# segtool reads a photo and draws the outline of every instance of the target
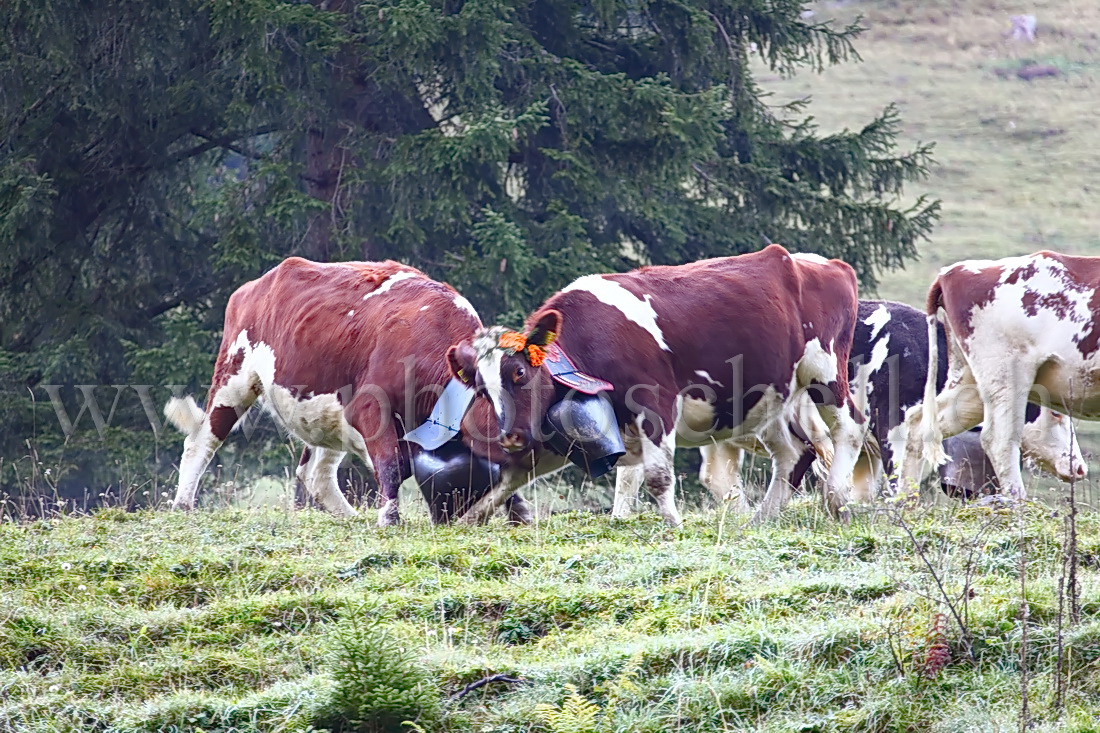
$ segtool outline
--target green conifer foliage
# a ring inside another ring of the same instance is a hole
[[[314,721],[317,727],[339,733],[403,733],[411,729],[404,722],[416,723],[421,729],[432,730],[442,717],[442,698],[437,684],[432,680],[413,654],[405,648],[375,620],[356,617],[337,626],[334,636],[331,673],[336,684],[330,700],[320,708]]]
[[[856,27],[835,28],[804,17],[798,0],[395,0],[373,1],[191,0],[122,4],[99,0],[74,13],[57,2],[10,2],[0,16],[0,388],[3,392],[0,485],[10,488],[30,437],[82,488],[111,481],[120,450],[150,466],[155,450],[146,410],[130,390],[118,404],[114,444],[86,420],[74,435],[61,436],[43,384],[206,384],[227,299],[232,290],[291,253],[319,259],[398,259],[456,286],[488,321],[516,322],[546,297],[579,275],[753,251],[768,241],[847,260],[871,287],[880,271],[905,264],[937,220],[938,202],[907,195],[930,162],[930,146],[897,151],[898,113],[890,108],[860,129],[822,136],[801,104],[773,108],[752,79],[753,64],[781,73],[855,60]],[[69,410],[77,411],[81,401],[69,387]]]

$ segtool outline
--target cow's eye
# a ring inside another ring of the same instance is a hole
[[[513,381],[518,383],[522,379],[526,376],[526,369],[522,366],[518,366],[515,371],[513,377]]]

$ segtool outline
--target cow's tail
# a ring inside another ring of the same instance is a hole
[[[939,310],[942,305],[942,288],[938,276],[931,287],[926,301],[929,353],[925,386],[921,411],[920,433],[924,446],[924,459],[934,468],[946,462],[947,457],[943,449],[943,436],[939,424],[937,405],[938,345],[937,327]]]
[[[190,395],[185,398],[171,397],[164,407],[164,414],[169,423],[186,435],[192,435],[200,430],[204,416],[204,412]]]

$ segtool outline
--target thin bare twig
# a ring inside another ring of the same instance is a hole
[[[902,528],[910,539],[912,545],[918,556],[924,564],[932,578],[940,594],[942,600],[949,610],[960,630],[961,638],[965,654],[970,660],[974,660],[971,635],[969,629],[935,569],[929,559],[923,547],[902,515],[901,510],[894,512],[895,523]]]
[[[892,623],[888,629],[888,647],[900,677],[905,677],[905,668],[900,655],[900,649],[895,649],[895,639],[901,634],[902,630],[900,623],[897,629],[895,629]]]
[[[461,690],[451,695],[449,700],[453,702],[461,699],[476,690],[491,683],[501,682],[511,684],[526,684],[527,681],[522,678],[518,678],[503,674],[495,674],[476,681],[467,685]]]
[[[1064,519],[1064,531],[1062,547],[1062,566],[1057,585],[1058,608],[1056,622],[1057,629],[1054,701],[1052,707],[1059,718],[1064,714],[1068,680],[1068,656],[1064,639],[1066,625],[1067,595],[1069,623],[1076,624],[1080,621],[1079,595],[1080,591],[1077,580],[1077,526],[1076,485],[1074,459],[1071,451],[1069,491],[1067,499],[1068,511]],[[1070,418],[1071,443],[1076,441],[1075,426]],[[1072,382],[1070,388],[1069,404],[1073,405]]]
[[[1017,510],[1020,556],[1019,567],[1020,589],[1021,594],[1020,605],[1021,640],[1019,656],[1019,663],[1021,675],[1021,703],[1019,720],[1021,733],[1025,733],[1030,726],[1029,697],[1029,680],[1027,662],[1028,640],[1029,607],[1026,594],[1026,537],[1024,523],[1025,502],[1019,500]]]

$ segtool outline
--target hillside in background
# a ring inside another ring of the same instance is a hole
[[[888,104],[897,104],[903,125],[899,143],[904,148],[919,141],[935,143],[936,164],[926,184],[911,187],[911,193],[926,192],[943,200],[942,218],[918,262],[882,277],[879,295],[920,306],[937,269],[966,258],[993,258],[1049,249],[1075,254],[1100,256],[1100,4],[1075,0],[1023,2],[924,0],[925,1],[827,2],[810,4],[815,19],[848,22],[862,14],[865,31],[856,44],[863,61],[835,66],[820,74],[803,72],[789,79],[762,72],[757,78],[778,104],[811,96],[810,110],[825,133],[854,129]],[[1012,14],[1035,14],[1038,28],[1034,43],[1009,38]]]

